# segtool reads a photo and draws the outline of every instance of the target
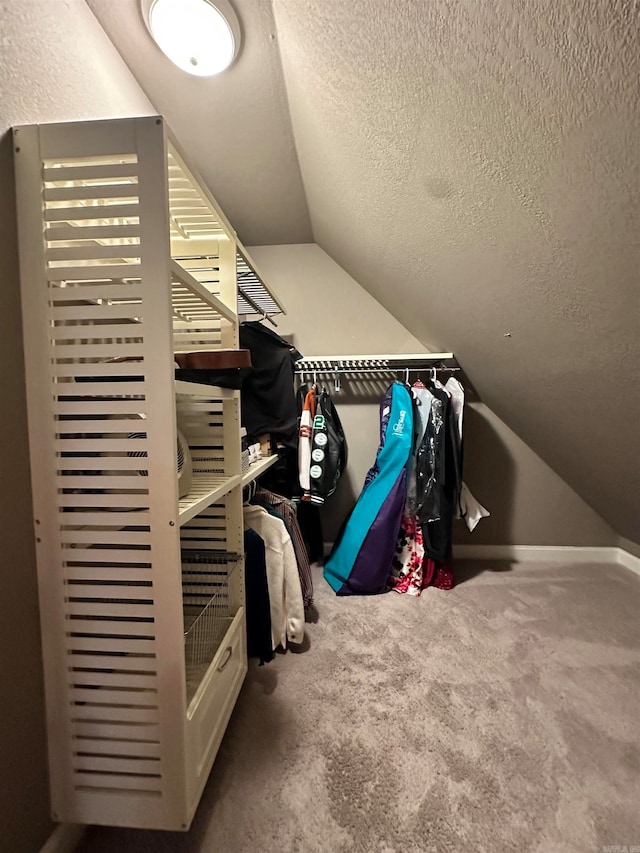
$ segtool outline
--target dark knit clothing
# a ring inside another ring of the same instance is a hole
[[[263,540],[255,531],[248,529],[244,532],[245,564],[246,629],[247,637],[247,652],[249,657],[258,657],[261,664],[269,662],[273,659],[271,620],[270,613],[270,603],[267,579],[265,551],[265,546]]]

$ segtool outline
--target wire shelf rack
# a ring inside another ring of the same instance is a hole
[[[183,592],[183,607],[187,701],[191,700],[208,669],[234,618],[236,609],[232,603],[230,586],[233,575],[241,559],[238,554],[213,551],[183,551],[182,558]]]

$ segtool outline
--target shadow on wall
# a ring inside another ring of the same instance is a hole
[[[514,508],[516,497],[516,466],[512,454],[494,425],[476,408],[466,406],[464,416],[464,480],[476,499],[491,512],[490,517],[481,520],[471,534],[462,520],[456,520],[454,524],[453,541],[458,544],[502,544],[514,542]]]

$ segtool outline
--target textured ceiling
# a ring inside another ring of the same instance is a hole
[[[189,159],[205,180],[245,244],[273,244],[312,241],[310,222],[291,127],[270,0],[233,0],[243,30],[241,51],[234,65],[222,75],[211,78],[199,78],[180,71],[161,53],[149,35],[142,18],[140,0],[86,0],[90,7],[159,113],[164,115]]]
[[[273,0],[296,143],[316,241],[418,338],[437,349],[453,350],[486,403],[624,536],[640,541],[639,240],[640,140],[640,11],[637,4],[620,0],[532,0],[526,3],[509,0],[402,0]]]
[[[640,542],[639,234],[640,164],[640,11],[636,0],[473,0],[272,0],[233,0],[244,30],[243,51],[235,67],[218,78],[199,80],[176,71],[151,43],[141,24],[137,0],[87,0],[158,110],[164,114],[248,245],[314,240],[427,346],[455,352],[483,400],[622,535]]]

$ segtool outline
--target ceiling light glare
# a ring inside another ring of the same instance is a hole
[[[168,58],[184,71],[197,76],[212,76],[226,69],[232,63],[239,45],[239,27],[233,11],[227,4],[208,0],[153,0],[148,11],[148,27],[155,41]],[[218,7],[225,9],[226,16]]]

